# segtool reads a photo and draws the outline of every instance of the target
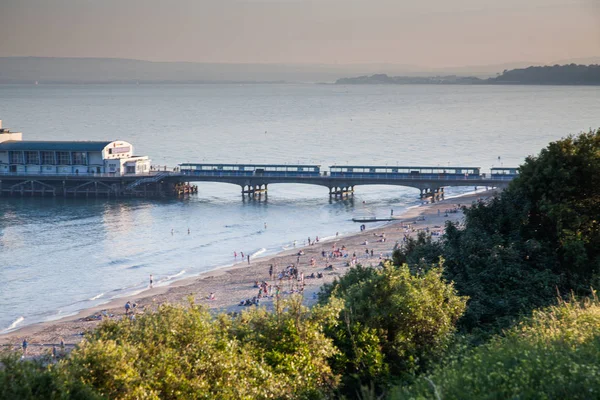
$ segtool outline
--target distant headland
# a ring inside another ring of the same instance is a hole
[[[433,67],[404,64],[376,63],[360,64],[257,64],[174,62],[155,62],[142,60],[111,58],[16,57],[0,57],[0,84],[203,84],[226,83],[230,84],[273,83],[323,83],[354,84],[475,84],[505,83],[538,84],[600,84],[598,66],[600,57],[560,60],[548,64],[531,61],[456,67]],[[530,65],[555,65],[554,67],[532,67],[541,69],[531,75]],[[500,71],[506,71],[501,75],[496,73]],[[357,77],[340,79],[340,77]]]
[[[376,74],[372,75],[338,79],[335,83],[340,85],[355,84],[454,84],[462,85],[485,84],[543,85],[600,85],[600,64],[586,65],[568,64],[570,65],[538,66],[531,66],[527,68],[505,70],[495,77],[484,79],[472,76],[458,76],[454,75],[425,77],[403,76],[392,77],[385,74]]]

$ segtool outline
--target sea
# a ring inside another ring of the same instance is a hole
[[[0,118],[5,128],[23,132],[24,140],[126,140],[133,144],[136,155],[149,155],[153,165],[175,167],[180,163],[295,163],[320,164],[325,171],[332,164],[444,166],[475,166],[486,172],[492,166],[517,166],[552,141],[599,126],[600,92],[596,87],[553,86],[332,85],[322,84],[89,85],[39,85],[0,85]],[[242,251],[256,259],[304,244],[308,238],[331,238],[360,231],[352,217],[397,215],[420,202],[417,189],[392,186],[357,186],[353,199],[330,200],[326,187],[292,184],[270,184],[267,199],[245,200],[238,185],[198,182],[198,194],[183,198],[145,199],[0,198],[0,334],[31,324],[61,318],[115,299],[130,300],[147,288],[151,273],[157,287],[235,263]],[[447,195],[458,195],[476,188],[448,189]]]

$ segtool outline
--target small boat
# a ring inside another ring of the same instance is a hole
[[[370,217],[356,217],[352,218],[353,223],[354,222],[359,222],[363,223],[370,222],[378,222],[393,221],[394,219],[395,218],[388,217],[384,218]]]

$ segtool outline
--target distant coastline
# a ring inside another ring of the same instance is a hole
[[[147,84],[276,84],[310,83],[339,84],[471,84],[495,83],[485,78],[499,79],[498,71],[528,71],[528,65],[538,65],[569,64],[567,69],[574,69],[573,76],[562,72],[559,74],[568,78],[564,84],[599,84],[598,73],[591,66],[600,63],[600,57],[585,59],[562,60],[549,64],[530,62],[517,62],[489,65],[453,67],[430,67],[405,64],[374,63],[368,64],[261,64],[173,62],[156,62],[130,59],[100,58],[22,57],[0,57],[0,84],[58,85],[63,84],[85,85],[108,84],[142,85]],[[574,83],[584,72],[578,71],[582,68],[591,71],[593,83]],[[507,80],[520,79],[520,77],[509,74],[503,74]],[[551,73],[556,67],[542,67]],[[572,63],[589,64],[591,67],[579,66]],[[340,79],[340,77],[357,77]]]
[[[423,77],[400,76],[392,77],[385,74],[376,74],[372,75],[338,79],[334,84],[343,85],[380,84],[388,85],[419,84],[469,85],[495,85],[499,84],[506,85],[600,85],[600,65],[583,65],[569,64],[571,65],[539,66],[533,66],[526,68],[507,70],[495,77],[484,79],[472,76],[458,76],[454,75]]]

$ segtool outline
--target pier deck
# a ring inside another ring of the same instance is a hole
[[[444,187],[506,187],[516,175],[454,174],[347,173],[333,173],[326,171],[320,171],[318,166],[277,166],[281,171],[266,171],[263,165],[255,165],[243,170],[232,171],[214,169],[210,170],[153,171],[145,174],[128,174],[124,175],[104,174],[50,174],[6,173],[0,174],[0,196],[13,195],[21,196],[110,197],[167,197],[180,195],[195,194],[199,189],[190,182],[214,182],[234,184],[241,187],[242,195],[253,197],[267,195],[269,185],[283,183],[318,185],[328,188],[330,197],[341,198],[352,196],[357,185],[386,185],[411,187],[420,190],[420,198],[434,201],[444,198]]]

